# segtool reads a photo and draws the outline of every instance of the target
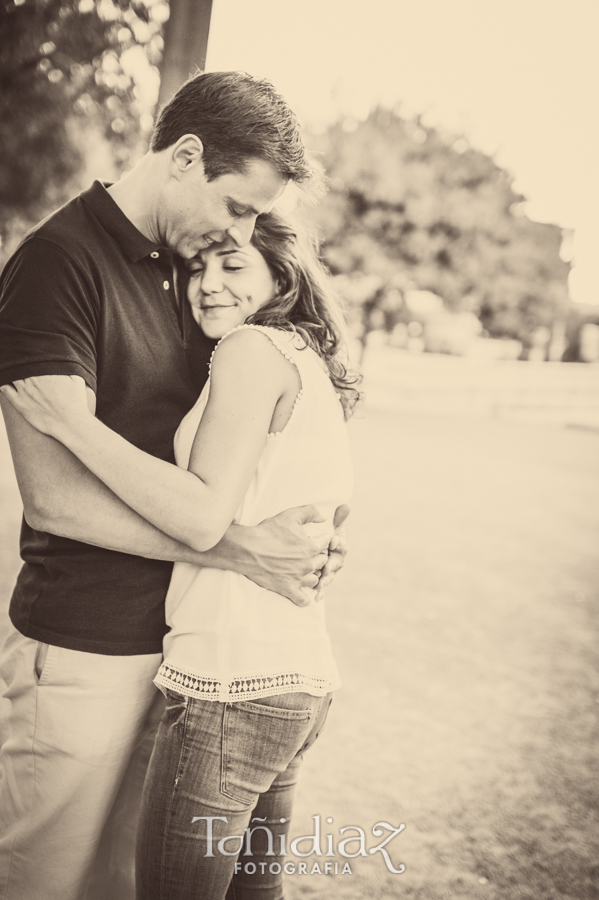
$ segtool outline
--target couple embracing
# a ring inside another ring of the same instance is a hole
[[[25,515],[21,535],[22,568],[10,604],[11,629],[0,656],[0,670],[11,705],[8,733],[0,754],[0,899],[14,900],[132,900],[179,900],[283,896],[280,868],[262,866],[250,877],[234,866],[244,840],[251,836],[254,862],[285,843],[301,756],[320,733],[338,678],[325,626],[322,589],[342,564],[345,550],[340,532],[352,483],[345,423],[358,397],[355,376],[346,367],[339,315],[313,246],[272,208],[289,180],[306,186],[312,179],[295,117],[270,84],[241,73],[209,73],[188,81],[159,115],[150,152],[120,181],[107,187],[98,182],[30,232],[2,272],[0,311],[0,395]],[[136,843],[136,889],[131,864]]]

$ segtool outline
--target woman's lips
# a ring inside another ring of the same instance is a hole
[[[203,311],[207,311],[221,309],[225,309],[234,308],[235,304],[221,304],[217,305],[211,305],[207,306],[205,305],[201,305],[200,308]]]

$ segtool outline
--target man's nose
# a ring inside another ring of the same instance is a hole
[[[252,236],[256,219],[255,215],[250,217],[244,217],[237,220],[227,229],[227,233],[233,240],[237,246],[243,246],[249,243]]]

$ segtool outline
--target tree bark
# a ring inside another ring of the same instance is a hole
[[[212,0],[170,0],[170,15],[165,28],[165,46],[163,60],[161,67],[161,82],[158,103],[158,109],[168,102],[181,85],[198,70],[203,71],[205,67],[212,5]]]

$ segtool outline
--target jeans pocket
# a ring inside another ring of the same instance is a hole
[[[223,736],[221,766],[221,793],[251,809],[258,796],[268,790],[277,776],[285,771],[302,747],[312,728],[313,709],[292,709],[265,704],[256,700],[227,704],[223,719]]]
[[[160,684],[155,686],[161,691],[168,703],[181,703],[186,704],[189,698],[185,695],[184,695],[169,687],[166,687]]]
[[[179,728],[185,730],[187,726],[190,702],[190,698],[175,691],[170,688],[157,685],[165,698],[165,703],[160,722],[164,722],[169,727]]]
[[[298,752],[303,755],[316,741],[323,729],[327,720],[330,707],[333,701],[334,694],[330,693],[323,697],[319,708],[315,716],[312,727],[308,734],[305,742]]]
[[[235,706],[261,714],[272,715],[279,717],[292,719],[305,720],[313,715],[315,707],[318,703],[318,699],[309,694],[301,692],[291,692],[286,694],[278,694],[270,696],[265,696],[245,701],[236,701]]]

